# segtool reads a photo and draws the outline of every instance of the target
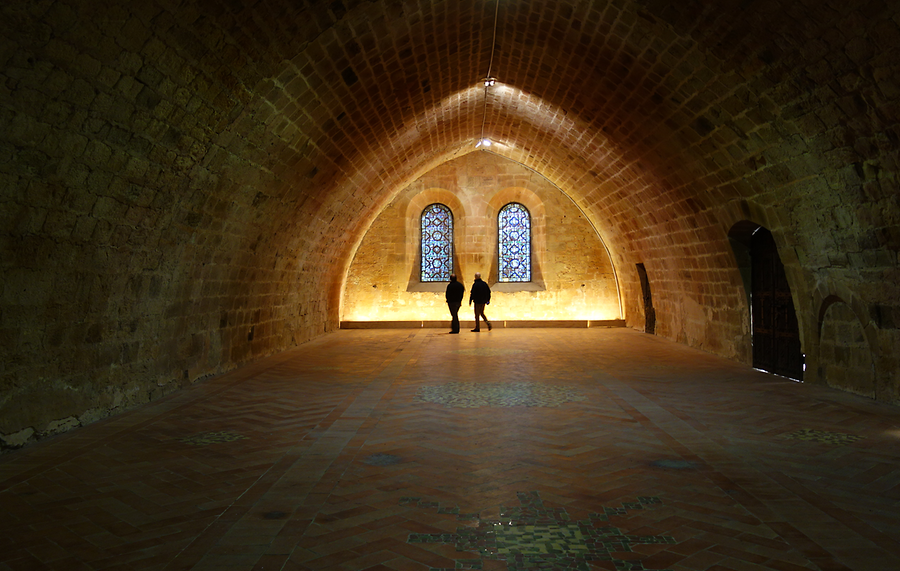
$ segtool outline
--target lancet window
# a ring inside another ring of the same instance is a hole
[[[531,220],[529,212],[521,203],[509,203],[500,210],[498,217],[498,250],[499,254],[498,275],[498,282],[531,282]]]
[[[430,205],[423,210],[421,218],[421,274],[420,281],[425,282],[432,282],[449,281],[450,275],[453,271],[453,214],[447,206],[435,203]]]

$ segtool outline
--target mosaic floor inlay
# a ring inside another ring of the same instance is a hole
[[[853,443],[866,438],[861,436],[844,433],[823,431],[812,429],[802,429],[793,433],[786,435],[785,438],[790,439],[796,439],[836,445],[843,445]]]
[[[500,521],[484,521],[476,514],[457,514],[457,521],[476,521],[477,527],[458,527],[456,533],[432,534],[412,533],[408,539],[408,543],[430,543],[453,544],[459,552],[477,552],[481,559],[456,559],[456,568],[480,569],[484,560],[505,561],[509,570],[522,571],[534,569],[589,571],[589,561],[611,561],[618,571],[633,571],[645,569],[640,560],[616,558],[613,553],[633,552],[630,546],[640,544],[676,544],[675,539],[669,536],[640,536],[623,533],[619,528],[606,525],[610,516],[626,515],[629,510],[641,510],[647,505],[662,504],[658,497],[639,497],[637,502],[627,503],[618,508],[605,508],[604,514],[594,513],[584,520],[573,522],[564,508],[546,508],[537,492],[517,493],[520,507],[500,507]],[[454,513],[459,512],[440,507],[440,503],[411,498],[401,498],[401,505],[415,505],[421,508],[437,508],[439,513]],[[432,571],[450,571],[432,568]]]
[[[179,439],[182,442],[197,446],[203,446],[212,444],[230,442],[242,439],[246,439],[247,437],[236,433],[224,431],[215,431],[197,434],[192,436]]]
[[[400,463],[401,459],[400,457],[393,455],[380,453],[376,453],[366,457],[362,461],[366,464],[374,466],[385,466],[394,465]]]
[[[529,382],[503,383],[452,382],[446,384],[420,387],[415,400],[440,404],[450,407],[468,408],[487,407],[511,407],[515,406],[538,407],[556,407],[569,402],[586,400],[586,397],[570,387],[550,385]]]
[[[662,468],[682,470],[692,470],[698,468],[697,464],[692,462],[681,460],[660,459],[651,463],[652,466]]]
[[[473,356],[495,356],[517,354],[527,352],[523,350],[496,348],[475,348],[471,349],[464,349],[452,351],[454,353]]]

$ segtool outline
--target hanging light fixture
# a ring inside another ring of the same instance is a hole
[[[486,147],[490,147],[492,145],[492,141],[488,138],[481,138],[476,144],[476,148],[482,147],[482,146]]]
[[[499,7],[499,0],[497,0],[495,7],[494,23],[488,72],[482,81],[484,86],[483,114],[481,130],[481,136],[476,144],[476,148],[485,147],[491,147],[492,141],[485,136],[486,117],[488,101],[488,89],[496,84],[496,79],[491,75],[496,44],[497,31]]]

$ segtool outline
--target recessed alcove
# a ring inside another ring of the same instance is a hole
[[[453,212],[454,225],[453,268],[468,290],[475,272],[481,272],[493,291],[492,302],[487,311],[491,319],[527,322],[620,320],[618,291],[611,259],[595,228],[562,192],[543,177],[506,158],[487,152],[477,151],[447,162],[427,173],[398,193],[390,205],[377,217],[362,240],[349,267],[342,299],[342,322],[441,321],[449,318],[444,296],[446,282],[420,282],[419,277],[419,219],[422,209],[438,200]],[[497,211],[510,201],[526,205],[532,218],[532,281],[506,284],[497,281]]]

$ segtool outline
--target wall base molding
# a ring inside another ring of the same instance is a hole
[[[496,329],[511,328],[560,328],[625,327],[625,320],[617,319],[613,320],[491,320],[492,327]],[[450,328],[450,320],[409,320],[405,321],[341,321],[340,329],[404,329],[427,328]],[[460,320],[461,330],[474,328],[474,320]]]

